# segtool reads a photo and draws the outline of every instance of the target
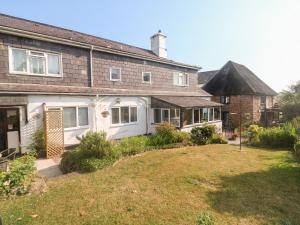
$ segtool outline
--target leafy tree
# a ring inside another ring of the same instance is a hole
[[[282,110],[284,118],[286,121],[290,121],[294,118],[300,115],[300,81],[297,82],[297,83],[290,86],[288,90],[285,90],[280,93],[279,98],[279,104]]]

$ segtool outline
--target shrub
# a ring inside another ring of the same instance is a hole
[[[210,213],[204,212],[202,213],[198,216],[198,217],[196,221],[198,225],[211,225],[215,224],[215,220],[213,216]]]
[[[80,143],[77,148],[80,151],[81,157],[86,158],[96,158],[100,159],[102,158],[109,157],[113,158],[117,156],[113,150],[112,145],[110,141],[106,140],[106,134],[103,132],[93,132],[89,131],[88,133],[80,138]]]
[[[175,131],[176,133],[176,131],[175,127],[171,124],[167,123],[163,123],[156,126],[156,132],[155,134],[150,136],[149,139],[149,145],[154,146],[161,146],[171,144],[176,142]]]
[[[82,158],[79,151],[77,150],[71,150],[73,151],[64,152],[62,156],[62,158],[60,164],[61,169],[63,173],[69,173],[75,171],[79,171],[80,169],[80,162]]]
[[[299,141],[295,144],[294,149],[294,151],[296,155],[296,156],[300,158],[300,141]]]
[[[300,138],[300,116],[298,116],[294,118],[291,122],[292,126],[296,129],[297,134]]]
[[[209,143],[209,141],[216,132],[215,131],[215,127],[213,126],[205,126],[203,127],[196,127],[191,130],[191,139],[192,143],[199,145],[204,145]]]
[[[130,155],[134,155],[142,152],[146,150],[149,143],[149,138],[146,136],[138,136],[134,137],[131,137],[125,138],[121,140],[115,145],[114,150],[114,151],[119,152],[124,156]]]
[[[177,130],[174,134],[175,143],[182,143],[184,145],[190,145],[191,141],[191,134],[187,132],[178,131]]]
[[[9,162],[9,166],[10,170],[7,172],[0,172],[0,194],[5,196],[12,195],[19,195],[27,193],[30,187],[30,186],[33,176],[35,170],[34,163],[35,159],[35,155],[31,153],[23,156],[19,158]]]
[[[288,124],[290,123],[286,124],[282,127],[264,128],[259,127],[255,125],[250,126],[249,131],[249,144],[253,145],[254,146],[271,147],[276,148],[288,148],[292,149],[297,140],[297,136],[295,128],[290,124]]]
[[[40,128],[33,133],[32,138],[32,143],[30,145],[30,149],[36,152],[39,158],[40,157],[44,157],[46,156],[45,147],[45,133],[43,128]]]
[[[218,134],[214,134],[212,138],[211,138],[209,142],[212,144],[227,144],[228,142],[227,140],[222,137],[222,136]]]

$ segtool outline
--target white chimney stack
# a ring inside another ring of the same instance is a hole
[[[167,36],[162,33],[160,29],[158,32],[159,33],[154,34],[150,39],[151,39],[151,49],[156,55],[160,57],[167,58],[166,40],[166,38]]]

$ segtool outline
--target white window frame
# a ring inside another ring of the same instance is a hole
[[[111,67],[110,70],[110,81],[121,81],[122,73],[122,72],[121,68],[115,67]],[[118,79],[113,79],[112,76],[112,70],[115,69],[116,69],[120,71],[120,78]]]
[[[38,50],[36,50],[20,48],[10,47],[9,45],[8,49],[9,57],[9,72],[10,74],[27,75],[31,76],[54,77],[63,77],[62,55],[61,53],[53,52],[42,52]],[[13,58],[12,51],[13,49],[20,50],[22,50],[26,52],[26,64],[27,72],[15,71],[13,69]],[[43,74],[31,73],[30,70],[30,56],[36,57],[40,57],[45,58],[45,73]],[[59,62],[60,74],[54,74],[48,73],[48,55],[55,55],[59,56]],[[32,53],[37,53],[42,54],[41,56],[35,55]]]
[[[135,105],[127,105],[125,106],[114,106],[110,108],[111,119],[110,120],[112,128],[114,126],[120,126],[133,125],[138,123],[138,107]],[[124,107],[128,107],[129,109],[129,123],[122,123],[121,120],[121,108]],[[115,109],[113,108],[118,108],[119,110],[119,123],[112,123],[112,117],[113,119],[112,113],[112,109]],[[137,120],[133,122],[131,120],[131,108],[136,108],[137,118]]]
[[[152,73],[150,72],[142,72],[142,83],[148,84],[152,84]],[[144,80],[144,75],[146,74],[150,74],[150,81],[149,82]]]
[[[64,108],[76,108],[76,125],[77,126],[73,127],[64,128],[65,131],[77,129],[82,129],[89,128],[90,123],[89,118],[90,120],[90,111],[88,106],[64,106],[62,107],[50,107],[53,108],[62,108],[60,109],[64,110]],[[80,108],[87,108],[88,110],[88,123],[87,125],[79,126],[79,116],[78,116],[79,114],[78,109]]]
[[[173,84],[176,86],[186,87],[189,86],[189,75],[188,73],[178,72],[174,72],[173,75]],[[186,76],[186,84],[179,84],[179,76]]]

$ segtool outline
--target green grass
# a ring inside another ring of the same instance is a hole
[[[212,215],[217,224],[226,224],[230,225],[239,224],[247,225],[266,224],[299,224],[300,218],[300,166],[288,151],[273,151],[250,148],[245,148],[241,153],[236,146],[224,145],[209,145],[200,147],[187,147],[183,148],[148,152],[138,156],[126,158],[115,165],[96,172],[84,174],[72,174],[48,181],[49,191],[43,194],[20,197],[0,202],[0,212],[5,224],[52,224],[66,225],[89,224],[117,224],[140,225],[146,224],[153,225],[190,225],[197,224],[197,219],[200,214],[207,212]],[[35,214],[39,216],[35,218],[31,218]]]

